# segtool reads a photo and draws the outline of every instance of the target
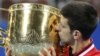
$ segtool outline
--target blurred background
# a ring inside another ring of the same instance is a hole
[[[3,8],[8,9],[10,5],[11,7],[12,4],[21,3],[39,3],[48,5],[53,6],[60,9],[68,2],[71,1],[82,1],[87,2],[93,5],[94,7],[94,9],[95,7],[98,13],[98,19],[100,19],[100,0],[0,0],[0,8]],[[8,17],[8,13],[9,12],[0,10],[0,28],[4,28],[2,29],[7,30],[8,26],[8,19],[9,21]],[[93,41],[97,48],[98,49],[100,50],[100,43],[99,45],[100,39],[100,21],[99,21],[97,29],[95,31],[91,36],[93,39]],[[0,56],[5,56],[5,55],[4,52],[5,54],[5,49],[2,47],[0,47]]]

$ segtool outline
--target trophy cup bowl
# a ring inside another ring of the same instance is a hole
[[[17,3],[19,4],[15,4],[9,7],[9,25],[7,34],[7,38],[11,39],[10,40],[9,42],[12,52],[12,56],[39,56],[36,54],[40,51],[38,50],[42,50],[44,47],[47,48],[54,45],[58,42],[58,38],[55,37],[57,33],[55,31],[54,25],[56,25],[59,21],[59,20],[61,17],[60,11],[56,8],[46,5],[33,3]],[[7,40],[6,43],[8,43]]]

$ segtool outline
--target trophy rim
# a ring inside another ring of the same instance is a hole
[[[10,6],[9,8],[9,11],[16,11],[16,10],[40,10],[40,11],[44,11],[44,10],[47,11],[53,14],[60,16],[62,14],[60,13],[60,9],[57,8],[52,6],[54,6],[46,5],[46,4],[39,4],[39,3],[17,3]],[[27,4],[27,9],[23,8],[26,7]],[[25,6],[23,7],[23,6]],[[41,6],[39,7],[39,6]]]

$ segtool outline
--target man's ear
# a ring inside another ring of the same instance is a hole
[[[74,39],[76,39],[77,40],[81,38],[81,32],[79,30],[75,30],[72,32]]]

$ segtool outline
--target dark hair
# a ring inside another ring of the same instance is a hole
[[[95,9],[89,4],[85,2],[77,1],[73,1],[68,3],[62,8],[61,12],[63,16],[69,20],[68,22],[71,30],[78,30],[82,33],[84,41],[85,40],[87,40],[91,35],[95,29],[97,25],[97,20],[98,22],[97,17],[97,13]]]

